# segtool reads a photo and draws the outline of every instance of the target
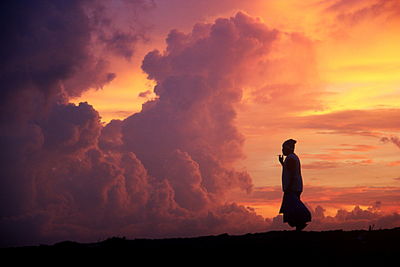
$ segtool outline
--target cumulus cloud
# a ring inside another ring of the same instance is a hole
[[[131,237],[158,237],[207,234],[223,232],[240,233],[251,231],[260,231],[266,227],[266,221],[251,209],[232,203],[227,203],[224,197],[226,191],[237,188],[250,193],[253,186],[247,170],[234,170],[233,163],[244,156],[241,149],[244,139],[235,126],[235,106],[240,101],[248,65],[256,64],[260,57],[269,53],[271,45],[277,37],[278,31],[269,28],[259,20],[240,12],[231,18],[220,18],[209,24],[196,24],[190,34],[172,30],[167,39],[167,51],[152,51],[143,60],[143,69],[157,84],[154,90],[157,98],[144,103],[142,111],[122,121],[114,120],[105,126],[101,125],[98,112],[88,103],[70,104],[68,98],[77,95],[91,87],[99,87],[113,79],[106,58],[94,54],[92,49],[110,45],[96,30],[98,25],[108,25],[107,17],[98,17],[105,10],[99,9],[98,1],[45,2],[19,9],[18,4],[9,4],[5,12],[10,20],[10,38],[2,45],[10,49],[21,37],[23,43],[14,47],[18,53],[8,53],[2,71],[2,80],[6,85],[2,91],[1,139],[2,149],[0,157],[2,166],[0,217],[2,245],[31,244],[69,239],[86,241],[112,235],[125,235]],[[129,54],[123,52],[126,38],[114,53],[127,58]],[[93,43],[93,35],[105,44]],[[14,33],[18,24],[20,33]],[[21,16],[27,20],[18,21]]]
[[[379,205],[374,205],[367,209],[363,209],[356,205],[352,210],[349,211],[342,209],[337,210],[336,216],[325,216],[323,211],[325,210],[321,206],[317,206],[313,211],[313,214],[317,214],[319,216],[315,217],[310,229],[317,230],[324,230],[341,229],[345,230],[368,229],[370,226],[376,229],[383,228],[392,228],[397,227],[400,223],[400,215],[396,213],[388,214],[383,214],[379,209]]]
[[[142,67],[149,77],[157,82],[155,89],[158,99],[146,102],[140,114],[135,114],[125,120],[122,127],[123,139],[128,148],[137,154],[151,174],[158,177],[163,175],[162,163],[164,158],[175,149],[188,153],[193,160],[199,164],[203,185],[209,193],[222,194],[226,189],[238,186],[247,190],[251,190],[251,179],[247,173],[235,171],[228,168],[231,163],[243,156],[241,149],[244,139],[235,127],[234,120],[236,116],[235,105],[239,103],[248,67],[256,64],[259,57],[268,53],[272,43],[277,37],[278,31],[269,28],[259,21],[239,12],[234,18],[218,18],[214,24],[196,24],[191,33],[185,34],[176,30],[171,31],[167,38],[167,47],[165,52],[153,51],[146,55]],[[148,148],[152,147],[155,151]]]
[[[0,126],[0,141],[2,148],[0,155],[2,173],[0,183],[1,190],[0,218],[2,240],[5,244],[32,241],[49,240],[53,240],[58,233],[65,232],[70,221],[85,217],[81,210],[88,205],[101,205],[112,200],[116,203],[122,199],[113,196],[125,185],[121,182],[122,164],[114,156],[106,157],[98,148],[98,141],[102,128],[97,111],[85,102],[78,105],[68,104],[68,98],[77,95],[90,88],[98,88],[111,81],[116,76],[109,69],[108,54],[99,53],[105,50],[93,49],[104,45],[95,38],[98,34],[94,17],[90,13],[104,1],[41,1],[37,3],[26,1],[17,1],[2,4],[1,19],[6,27],[1,29],[4,37],[0,51],[3,63],[0,68],[2,88],[0,94],[1,109]],[[98,13],[97,19],[105,18],[106,13]],[[135,177],[142,174],[138,171],[126,177]],[[119,154],[120,161],[128,156]],[[116,30],[109,28],[109,32]],[[91,180],[94,176],[98,180]]]
[[[142,68],[156,84],[154,91],[156,97],[146,102],[141,111],[123,120],[113,120],[103,127],[98,112],[88,103],[72,104],[67,101],[90,88],[99,88],[115,79],[107,56],[118,56],[129,60],[138,41],[147,39],[143,29],[124,26],[126,17],[116,19],[109,1],[88,1],[48,1],[20,6],[19,2],[6,5],[2,11],[9,26],[5,31],[7,37],[1,45],[4,62],[0,68],[3,87],[0,93],[0,142],[2,149],[0,155],[1,172],[0,189],[0,223],[1,245],[49,243],[66,239],[89,242],[107,236],[147,237],[191,236],[224,232],[241,233],[267,230],[270,224],[278,226],[279,217],[267,220],[256,214],[253,209],[229,201],[228,194],[232,189],[249,194],[253,188],[251,178],[245,169],[235,169],[235,162],[244,157],[242,150],[244,138],[235,125],[236,109],[242,100],[243,88],[261,86],[253,79],[267,73],[274,86],[263,85],[273,98],[279,96],[279,81],[273,80],[274,66],[284,66],[286,58],[271,58],[271,50],[284,50],[294,43],[300,43],[301,51],[308,51],[311,46],[307,39],[298,34],[283,33],[269,27],[260,20],[241,12],[229,18],[219,18],[211,23],[197,23],[188,34],[173,29],[166,38],[166,51],[151,51],[143,59]],[[372,219],[386,224],[395,221],[397,217],[373,217],[381,205],[377,204],[368,210],[341,211],[335,220],[348,221]],[[152,7],[147,0],[125,2],[132,15]],[[294,85],[300,77],[291,77],[292,84],[280,87],[299,95],[301,90]],[[314,210],[315,218],[329,220],[322,207]],[[261,193],[276,201],[280,194],[272,190]],[[312,74],[305,70],[299,76]]]
[[[322,206],[318,205],[314,208],[307,205],[312,214],[313,218],[312,222],[307,226],[307,230],[314,231],[338,230],[338,229],[350,231],[351,230],[357,230],[362,229],[366,230],[371,228],[374,229],[388,229],[398,227],[400,223],[400,215],[397,213],[384,213],[380,211],[378,206],[374,205],[366,209],[363,209],[356,205],[352,210],[338,209],[333,217],[325,215],[326,209]],[[283,223],[282,215],[278,215],[270,220],[269,230],[286,230],[290,228],[287,225]]]
[[[2,120],[38,120],[33,117],[40,113],[46,113],[53,103],[67,103],[68,98],[80,96],[82,92],[90,88],[97,89],[112,81],[116,75],[110,69],[109,57],[122,54],[126,58],[130,57],[136,44],[145,38],[144,28],[134,21],[123,25],[110,20],[115,16],[115,7],[124,3],[137,11],[148,8],[144,1],[120,2],[116,1],[113,6],[110,1],[95,0],[73,1],[42,1],[35,3],[28,1],[16,1],[2,4],[1,24],[5,26],[1,28],[4,40],[1,44],[0,54],[3,63],[0,68],[2,89],[0,93],[0,110]],[[118,17],[133,17],[126,12]],[[115,47],[109,48],[110,39]],[[112,35],[108,39],[103,36]]]
[[[125,58],[125,59],[130,60],[134,53],[136,48],[135,43],[146,41],[149,39],[147,32],[151,27],[145,23],[143,18],[150,11],[156,7],[154,0],[132,0],[128,1],[124,0],[118,0],[114,2],[99,0],[94,1],[90,0],[89,5],[85,5],[85,10],[88,15],[93,33],[93,38],[102,52]]]

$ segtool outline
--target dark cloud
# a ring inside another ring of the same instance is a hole
[[[99,88],[113,80],[115,74],[109,70],[108,54],[101,49],[104,45],[99,38],[95,20],[92,14],[103,1],[82,1],[8,1],[1,4],[1,30],[3,38],[0,47],[0,57],[2,61],[0,68],[0,81],[2,85],[0,93],[0,141],[2,148],[0,155],[1,178],[0,183],[0,219],[2,244],[23,244],[29,242],[47,241],[76,232],[80,229],[87,234],[103,229],[95,226],[90,231],[90,221],[82,211],[101,213],[102,208],[106,205],[115,207],[119,201],[123,202],[123,197],[118,196],[117,192],[125,190],[129,193],[136,184],[139,192],[143,192],[140,181],[143,167],[133,154],[126,153],[118,155],[118,159],[112,155],[107,157],[97,146],[102,127],[98,113],[88,103],[82,103],[77,106],[68,102],[69,97],[78,96],[84,91],[90,88]],[[98,225],[101,219],[93,215],[93,225]],[[97,19],[107,18],[107,13],[98,13]],[[125,175],[125,170],[131,168],[137,171]],[[111,33],[118,28],[103,28]],[[130,181],[125,183],[121,182],[121,176]],[[138,192],[137,198],[144,194]]]
[[[105,55],[93,53],[107,47],[113,53],[127,58],[131,55],[125,52],[126,44],[137,39],[122,38],[121,42],[112,39],[119,34],[103,7],[109,2],[89,1],[43,1],[33,5],[15,1],[3,10],[10,21],[7,42],[1,44],[6,48],[1,78],[5,85],[1,97],[3,113],[1,120],[1,150],[0,223],[2,245],[31,244],[71,239],[82,241],[96,240],[100,237],[118,235],[133,237],[151,237],[184,236],[224,232],[239,233],[263,230],[267,223],[252,210],[226,201],[224,197],[225,192],[235,188],[249,192],[252,187],[251,178],[245,170],[235,170],[232,166],[235,161],[243,157],[242,148],[244,139],[235,126],[235,105],[240,101],[242,78],[248,64],[256,62],[263,53],[268,53],[271,44],[277,36],[277,31],[268,29],[263,23],[241,12],[234,17],[217,19],[214,24],[198,24],[188,35],[173,30],[167,39],[168,47],[165,53],[155,51],[148,54],[143,61],[143,68],[157,83],[155,90],[157,98],[144,104],[142,111],[122,121],[115,120],[102,127],[98,112],[88,103],[68,104],[69,97],[78,95],[89,88],[97,88],[114,79]],[[97,31],[101,24],[107,33]]]
[[[95,33],[93,37],[101,48],[103,52],[118,56],[130,60],[134,53],[136,48],[135,44],[139,42],[146,42],[149,38],[146,32],[151,28],[143,22],[143,18],[148,12],[156,7],[154,0],[126,0],[110,1],[98,0],[91,2],[89,8],[85,8],[90,19],[92,31]]]
[[[99,123],[100,118],[98,113],[91,106],[86,103],[80,103],[79,106],[73,104],[57,105],[52,109],[45,123],[41,127],[44,139],[43,147],[47,149],[56,150],[62,152],[69,152],[89,148],[95,146],[100,132],[101,126]]]
[[[26,1],[9,1],[1,4],[1,29],[3,40],[0,45],[0,56],[2,60],[0,81],[2,85],[0,96],[2,117],[14,117],[18,115],[30,116],[55,101],[65,101],[70,97],[76,97],[89,88],[100,88],[114,79],[115,75],[109,68],[108,57],[114,53],[128,58],[132,55],[136,43],[143,39],[145,34],[143,27],[135,24],[135,20],[129,24],[123,26],[110,22],[115,8],[109,1],[92,0],[76,1],[49,1],[43,0],[38,2]],[[145,7],[145,1],[134,1],[126,5],[137,11]],[[17,102],[23,97],[28,108]],[[122,13],[122,17],[127,17],[126,13]],[[118,7],[118,1],[113,4]]]

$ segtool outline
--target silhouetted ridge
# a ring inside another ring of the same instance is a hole
[[[400,227],[392,229],[376,230],[369,231],[365,230],[347,231],[340,230],[316,232],[277,231],[240,235],[230,235],[226,234],[191,238],[145,239],[129,239],[117,237],[113,237],[100,242],[92,243],[81,243],[70,241],[65,241],[52,245],[45,245],[15,248],[9,250],[22,252],[26,250],[38,254],[59,253],[67,255],[72,251],[80,253],[84,256],[91,255],[128,255],[137,259],[146,259],[168,255],[169,259],[182,259],[182,257],[196,257],[202,261],[215,258],[232,260],[233,258],[247,258],[262,257],[266,259],[284,261],[294,263],[305,263],[311,265],[322,263],[326,266],[346,266],[354,264],[358,266],[370,266],[376,264],[380,266],[386,262],[390,263],[397,258],[399,253]]]

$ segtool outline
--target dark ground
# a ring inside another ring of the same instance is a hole
[[[113,237],[98,243],[81,243],[66,241],[49,246],[45,245],[2,249],[2,254],[9,256],[13,254],[23,258],[23,255],[32,254],[38,259],[52,256],[63,261],[70,261],[77,256],[83,256],[87,259],[127,259],[132,264],[123,265],[151,266],[157,263],[185,263],[185,266],[196,266],[205,264],[213,266],[218,261],[225,266],[241,262],[247,262],[246,266],[256,265],[249,263],[253,262],[263,266],[285,265],[296,266],[400,266],[400,227],[392,229],[367,231],[363,230],[351,231],[332,231],[314,232],[276,231],[236,236],[224,234],[215,236],[208,236],[193,238],[154,239],[137,239],[133,240]],[[139,262],[146,262],[147,264],[136,264]]]

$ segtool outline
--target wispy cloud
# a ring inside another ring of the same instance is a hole
[[[386,143],[390,142],[397,146],[399,149],[400,147],[400,138],[396,136],[392,136],[390,137],[382,137],[380,140],[381,142]]]
[[[372,110],[349,110],[337,111],[325,114],[304,116],[293,118],[294,122],[291,126],[302,128],[306,128],[322,130],[338,131],[340,133],[358,135],[368,132],[381,131],[396,131],[400,130],[400,126],[397,119],[400,117],[400,109],[374,109]]]
[[[325,169],[336,168],[341,165],[337,162],[327,161],[314,161],[306,164],[302,164],[302,168],[305,169]]]

